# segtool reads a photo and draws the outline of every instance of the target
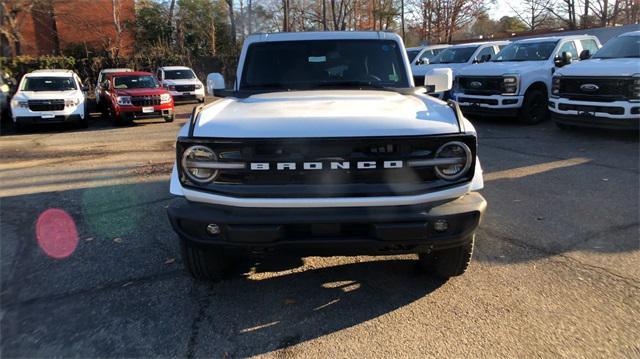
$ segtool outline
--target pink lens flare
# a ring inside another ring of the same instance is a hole
[[[36,239],[41,249],[50,257],[58,259],[62,259],[71,255],[77,247],[78,243],[78,234],[75,222],[67,212],[61,209],[53,208],[45,211],[39,216],[36,225]]]

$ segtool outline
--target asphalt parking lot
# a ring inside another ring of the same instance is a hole
[[[168,185],[177,129],[185,122],[193,105],[182,105],[176,122],[148,121],[117,129],[97,117],[88,130],[57,127],[35,129],[32,133],[16,134],[3,126],[0,142],[1,357],[236,357],[256,355],[330,357],[640,357],[639,136],[603,131],[562,132],[549,122],[528,128],[505,120],[477,120],[480,156],[484,170],[488,210],[477,236],[477,247],[469,272],[445,283],[419,273],[413,256],[309,258],[257,262],[225,282],[214,284],[192,280],[182,267],[177,241],[164,210],[170,200]],[[37,228],[51,208],[63,209],[76,225],[79,240],[73,252],[65,260],[47,256]]]

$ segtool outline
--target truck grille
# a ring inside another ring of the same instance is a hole
[[[151,96],[135,96],[131,97],[131,99],[132,105],[137,106],[149,106],[160,105],[160,96],[158,95],[155,95]]]
[[[560,77],[559,97],[566,98],[573,100],[607,102],[630,99],[632,96],[633,79],[629,78],[583,77]]]
[[[504,92],[502,88],[503,84],[503,77],[458,77],[457,79],[459,88],[463,93],[473,95],[483,95],[500,94]]]
[[[29,109],[32,111],[60,111],[64,110],[65,106],[65,101],[62,99],[56,99],[52,100],[29,100],[28,103]]]
[[[191,92],[195,90],[195,85],[176,85],[175,87],[175,91],[178,92]]]
[[[270,170],[258,171],[247,169],[221,170],[213,183],[204,185],[204,189],[227,195],[251,197],[333,197],[395,195],[403,195],[423,193],[436,188],[440,188],[469,181],[473,173],[473,166],[465,176],[454,182],[446,181],[437,177],[433,167],[410,167],[406,164],[411,160],[434,158],[436,150],[443,144],[450,141],[463,141],[469,146],[475,159],[475,138],[471,136],[449,135],[451,136],[426,136],[398,138],[318,139],[276,139],[272,140],[218,141],[206,144],[217,153],[220,162],[271,163]],[[205,144],[199,140],[180,139],[177,148],[179,159],[185,148],[195,143]],[[349,162],[353,165],[347,170],[331,170],[328,165],[331,161]],[[378,166],[374,169],[357,169],[355,163],[363,161],[377,162]],[[324,164],[323,169],[303,169],[302,162],[320,162]],[[384,168],[383,161],[400,161],[405,161],[403,168]],[[276,170],[276,163],[297,163],[296,170]]]

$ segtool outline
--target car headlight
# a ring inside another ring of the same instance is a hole
[[[560,92],[560,88],[561,76],[557,75],[552,78],[552,88],[551,92],[553,96],[558,96]]]
[[[466,174],[470,168],[472,163],[472,154],[470,149],[465,143],[457,141],[454,141],[443,144],[437,151],[435,156],[436,160],[441,160],[441,164],[435,165],[435,171],[438,177],[450,181],[457,180]]]
[[[199,83],[195,85],[195,89],[199,89],[203,88],[203,85]]]
[[[631,91],[631,96],[632,100],[636,101],[640,101],[640,74],[636,74],[634,75],[633,76],[633,81]]]
[[[118,96],[117,99],[117,104],[120,105],[132,105],[130,96]]]
[[[218,169],[211,168],[207,168],[207,165],[217,161],[217,155],[208,147],[200,145],[195,145],[187,148],[182,154],[181,165],[182,170],[187,177],[192,181],[199,184],[204,184],[214,180],[218,173]]]
[[[76,106],[80,104],[80,99],[75,98],[73,99],[66,99],[65,102],[65,106],[68,107],[72,107]]]
[[[161,103],[167,103],[171,102],[172,98],[173,97],[169,94],[162,94],[161,93],[160,98]]]
[[[20,100],[13,99],[11,102],[11,106],[14,108],[28,108],[28,101]]]
[[[517,75],[510,75],[506,74],[508,75],[503,75],[503,82],[502,86],[503,90],[503,95],[516,95],[518,92],[518,87],[519,79]]]

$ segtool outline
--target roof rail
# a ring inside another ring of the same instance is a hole
[[[32,72],[32,73],[51,72],[68,73],[72,73],[73,71],[74,70],[62,69],[38,69],[33,71]]]

